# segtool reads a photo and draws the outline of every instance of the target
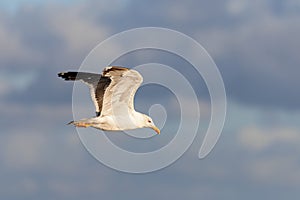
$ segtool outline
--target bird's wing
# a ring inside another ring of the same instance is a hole
[[[113,66],[111,67],[107,67],[102,71],[102,76],[110,78],[111,82],[107,88],[104,93],[102,111],[100,116],[128,116],[128,114],[134,110],[134,97],[137,90],[141,84],[143,80],[142,76],[136,71],[128,68],[118,67]]]
[[[71,81],[80,80],[89,86],[90,90],[91,97],[95,106],[96,110],[96,115],[99,116],[101,112],[103,103],[103,97],[106,89],[109,85],[111,82],[110,78],[108,77],[101,76],[100,74],[89,73],[85,72],[63,72],[58,74],[58,76],[68,81],[71,80]]]

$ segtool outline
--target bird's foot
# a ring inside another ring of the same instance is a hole
[[[72,124],[76,127],[81,127],[86,128],[92,126],[92,124],[90,123],[80,122],[72,121],[68,123],[68,125]]]

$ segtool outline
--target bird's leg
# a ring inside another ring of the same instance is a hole
[[[91,126],[93,124],[79,122],[77,123],[72,123],[77,127],[81,127],[86,128]]]
[[[85,122],[83,121],[72,121],[68,123],[68,125],[72,124],[76,127],[81,127],[86,128],[92,126],[92,123]]]

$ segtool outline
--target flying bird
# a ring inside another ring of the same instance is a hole
[[[89,73],[85,72],[64,72],[58,73],[58,76],[67,81],[74,81],[79,80],[88,85],[90,91],[91,97],[96,109],[96,116],[91,118],[87,118],[76,121],[72,121],[68,124],[72,124],[78,127],[91,127],[107,131],[117,131],[149,127],[153,129],[158,134],[160,134],[160,130],[156,127],[151,118],[145,114],[135,111],[134,106],[134,97],[136,92],[143,80],[143,78],[140,73],[135,70],[123,67],[115,66],[108,66],[103,70],[102,74]]]

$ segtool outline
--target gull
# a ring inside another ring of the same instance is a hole
[[[68,124],[72,124],[78,127],[91,127],[107,131],[118,131],[142,128],[151,128],[158,134],[160,134],[160,130],[156,127],[151,118],[145,114],[138,112],[134,109],[134,97],[137,90],[143,81],[143,78],[139,72],[135,70],[118,66],[107,66],[102,72],[102,74],[98,74],[85,72],[64,72],[58,73],[58,76],[67,81],[74,81],[79,80],[88,85],[90,91],[91,97],[96,109],[96,116],[91,118],[87,118],[76,121],[72,121]]]

